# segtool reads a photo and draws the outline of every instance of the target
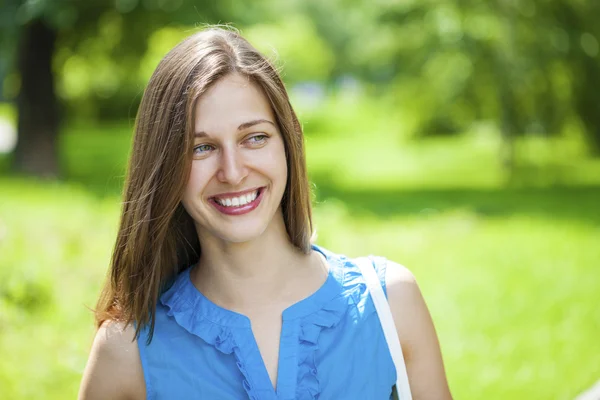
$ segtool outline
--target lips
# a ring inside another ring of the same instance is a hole
[[[255,200],[258,195],[259,189],[254,190],[241,195],[235,196],[222,196],[214,197],[216,202],[223,206],[229,207],[233,207],[242,206],[250,203]]]
[[[265,187],[240,192],[223,194],[211,197],[209,201],[211,205],[212,205],[220,212],[227,215],[240,215],[245,214],[255,209],[260,203],[264,195]]]

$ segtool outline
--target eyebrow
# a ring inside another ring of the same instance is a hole
[[[255,119],[257,120],[253,120],[240,124],[237,129],[239,131],[246,129],[258,124],[267,123],[273,125],[275,128],[276,126],[272,121],[265,119]],[[209,135],[207,133],[203,131],[198,131],[200,132],[195,132],[194,136],[197,137],[205,137]]]

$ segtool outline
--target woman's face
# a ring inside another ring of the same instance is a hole
[[[230,242],[244,242],[260,236],[269,227],[275,216],[281,217],[280,205],[287,181],[287,168],[284,144],[269,102],[259,86],[240,74],[230,74],[215,83],[199,99],[195,107],[195,126],[194,153],[190,176],[182,201],[186,210],[195,221],[200,237],[211,236]]]

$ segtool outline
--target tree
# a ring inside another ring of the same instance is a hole
[[[56,92],[56,70],[61,68],[60,61],[56,59],[57,49],[66,48],[76,52],[90,43],[97,34],[99,21],[108,13],[117,14],[124,19],[122,40],[111,54],[125,64],[134,65],[145,52],[149,34],[158,27],[177,23],[191,26],[197,23],[219,20],[222,15],[221,9],[214,7],[211,1],[191,1],[173,2],[149,0],[142,1],[134,0],[91,0],[83,1],[61,0],[40,0],[36,1],[8,0],[8,4],[3,6],[0,33],[4,39],[1,43],[3,53],[8,55],[8,62],[0,66],[9,71],[16,70],[20,76],[20,88],[17,98],[18,125],[17,130],[18,139],[12,166],[15,172],[38,176],[59,176],[58,141],[63,111]]]
[[[531,132],[547,135],[560,134],[564,127],[575,119],[581,121],[593,150],[600,155],[600,102],[596,99],[600,89],[599,37],[600,29],[596,16],[600,14],[600,3],[591,1],[551,0],[528,2],[513,0],[492,0],[484,2],[472,0],[375,1],[372,7],[362,9],[359,2],[351,0],[303,0],[299,6],[312,17],[321,33],[336,51],[337,73],[349,72],[397,93],[398,107],[407,108],[422,116],[420,134],[452,134],[464,131],[476,120],[493,120],[509,143],[513,137]]]
[[[18,133],[19,137],[14,156],[14,166],[21,172],[42,176],[54,176],[58,173],[57,140],[59,125],[59,113],[52,70],[52,58],[56,45],[57,32],[42,19],[35,19],[26,23],[20,36],[18,48],[18,68],[21,73],[21,87],[17,98],[18,118]]]

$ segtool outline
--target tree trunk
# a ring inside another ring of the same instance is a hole
[[[59,110],[54,85],[54,77],[52,69],[52,62],[57,34],[56,30],[50,27],[42,19],[36,19],[25,26],[21,34],[18,49],[17,67],[21,75],[21,88],[17,99],[18,121],[18,139],[13,158],[13,169],[17,172],[42,177],[57,177],[59,172],[58,161],[58,152]]]
[[[513,88],[516,84],[516,80],[519,75],[516,69],[516,61],[517,57],[515,43],[515,21],[511,4],[506,0],[500,4],[499,14],[503,16],[501,19],[506,29],[506,51],[501,48],[497,49],[498,58],[496,76],[500,85],[500,94],[501,118],[500,125],[502,141],[501,152],[501,160],[505,175],[505,184],[509,185],[515,182],[516,173],[515,140],[519,124],[518,122],[517,101]]]
[[[576,96],[576,108],[586,130],[589,145],[590,153],[595,156],[600,156],[600,102],[598,99],[598,94],[600,90],[600,78],[599,65],[595,58],[593,58],[582,52],[580,52],[579,70],[580,76],[575,92]]]
[[[570,35],[571,44],[567,62],[575,78],[573,92],[575,110],[584,126],[592,155],[600,156],[600,104],[598,100],[598,92],[600,88],[600,78],[598,59],[585,53],[580,45],[581,34],[587,30],[593,32],[593,22],[586,22],[586,15],[582,15],[570,2],[563,1],[558,3],[555,19]],[[589,11],[595,9],[590,6]]]

